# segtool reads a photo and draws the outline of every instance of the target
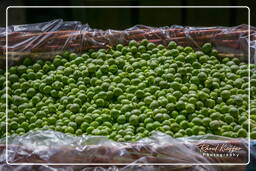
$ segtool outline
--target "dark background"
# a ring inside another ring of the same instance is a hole
[[[248,23],[248,10],[245,8],[242,9],[238,8],[232,8],[218,9],[214,8],[200,9],[177,9],[171,8],[159,9],[137,9],[131,8],[123,9],[117,8],[113,9],[94,9],[74,9],[70,8],[63,9],[59,8],[43,9],[31,9],[9,9],[9,25],[43,22],[55,19],[62,19],[66,21],[80,21],[83,23],[88,23],[92,28],[107,29],[123,29],[131,27],[137,24],[140,24],[152,26],[168,26],[172,25],[201,26],[233,26]],[[36,6],[49,5],[58,5],[67,6],[71,5],[76,6],[104,5],[137,6],[159,5],[163,6],[167,5],[172,6],[212,5],[221,6],[248,6],[251,10],[251,25],[255,26],[256,22],[255,13],[256,1],[236,0],[223,0],[221,1],[217,0],[213,1],[191,0],[173,0],[169,1],[163,0],[116,0],[109,1],[105,0],[64,0],[60,1],[56,0],[2,0],[0,3],[1,7],[1,11],[4,11],[1,15],[0,22],[0,27],[4,27],[5,25],[5,8],[10,5],[14,6],[16,5],[27,6],[38,5]]]

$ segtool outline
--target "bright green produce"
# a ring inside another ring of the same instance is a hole
[[[150,135],[153,130],[161,131],[175,137],[210,134],[232,137],[246,137],[248,129],[248,65],[236,59],[216,57],[216,52],[209,43],[205,44],[200,51],[195,51],[190,47],[177,46],[175,42],[170,42],[167,47],[150,43],[146,39],[139,42],[133,40],[126,46],[119,44],[115,47],[107,50],[103,49],[96,51],[91,50],[81,55],[68,52],[56,56],[53,61],[46,61],[38,60],[33,63],[27,57],[20,66],[13,66],[9,68],[8,79],[9,127],[9,134],[23,134],[31,130],[48,129],[78,135],[104,135],[116,141],[134,141]],[[0,105],[1,131],[1,136],[5,136],[5,109],[6,89],[5,74],[1,74],[0,79],[0,91],[1,101]],[[256,91],[256,74],[251,71],[251,95],[252,101],[251,112],[252,122],[256,122],[256,103],[254,99]],[[251,132],[252,138],[256,138],[256,123]],[[255,69],[256,65],[250,65]]]
[[[251,97],[250,102],[251,102],[250,105],[250,135],[252,139],[256,139],[256,72],[255,74],[256,67],[255,65],[251,65],[251,70],[255,71],[249,76],[251,76],[250,83],[251,88],[250,89],[250,93]],[[240,119],[240,123],[241,122],[245,120],[245,117],[241,117]],[[238,112],[234,110],[233,113],[237,115]],[[246,127],[248,123],[246,123],[245,122],[244,127]],[[241,130],[237,128],[240,132],[241,132]],[[240,100],[239,98],[239,103],[241,103]]]

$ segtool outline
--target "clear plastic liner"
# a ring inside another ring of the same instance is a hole
[[[200,49],[201,45],[207,42],[212,43],[217,50],[224,56],[237,57],[244,61],[248,61],[248,42],[250,38],[251,63],[256,60],[255,52],[256,48],[256,28],[252,26],[250,28],[250,36],[248,36],[248,25],[241,25],[233,27],[186,27],[175,25],[157,28],[141,25],[137,25],[125,30],[102,30],[90,28],[88,24],[84,25],[77,21],[70,21],[66,22],[60,19],[47,22],[34,24],[9,26],[8,29],[8,54],[9,66],[23,58],[20,57],[29,56],[35,58],[50,58],[57,54],[66,50],[78,52],[82,52],[91,49],[107,48],[115,45],[119,43],[126,44],[132,39],[139,41],[143,39],[147,39],[152,42],[167,45],[168,42],[172,40],[183,46],[192,46],[193,48]],[[0,28],[0,66],[5,66],[6,42],[6,28]]]
[[[0,170],[8,171],[10,170],[21,171],[25,170],[56,171],[71,171],[80,170],[89,171],[93,170],[98,171],[104,170],[113,171],[120,170],[124,171],[137,170],[147,171],[178,170],[237,170],[245,170],[245,166],[227,166],[205,165],[211,163],[240,163],[244,164],[248,162],[248,144],[247,139],[234,139],[211,135],[187,137],[183,138],[175,139],[165,134],[156,131],[152,136],[133,143],[123,143],[111,141],[105,137],[87,136],[82,136],[78,137],[52,131],[38,131],[34,132],[30,132],[22,136],[9,136],[8,157],[8,163],[44,163],[46,164],[30,166],[28,165],[11,166],[6,164],[6,152],[5,139],[0,140]],[[251,63],[255,63],[256,59],[256,28],[251,26],[250,29],[250,35],[248,37],[248,25],[243,25],[232,27],[185,27],[176,25],[165,27],[157,28],[140,25],[121,31],[117,30],[100,30],[90,28],[88,24],[84,25],[77,21],[67,22],[60,19],[48,22],[26,25],[8,26],[8,64],[13,65],[17,63],[24,57],[28,56],[34,59],[50,59],[55,55],[67,50],[79,53],[91,49],[109,48],[119,43],[126,44],[131,40],[138,40],[147,39],[152,42],[165,45],[171,40],[176,41],[178,45],[189,46],[199,50],[202,44],[209,42],[220,52],[222,56],[236,57],[246,62],[248,61],[248,44],[250,44],[250,50],[251,54],[250,59]],[[6,28],[0,28],[0,68],[5,68],[6,50]],[[141,166],[141,164],[162,163],[179,164],[170,166],[153,166],[151,165]],[[103,164],[99,166],[86,166],[72,165],[72,163],[85,164],[94,163]],[[70,163],[70,166],[57,166],[47,165],[47,163]],[[107,166],[106,163],[117,163],[111,166]],[[118,162],[123,165],[117,165]]]
[[[89,164],[93,166],[61,166],[62,169],[71,170],[76,170],[77,168],[96,169],[103,169],[110,166],[96,166],[92,164],[112,164],[117,166],[112,166],[107,169],[114,170],[127,170],[141,167],[145,170],[156,170],[152,168],[165,168],[181,170],[216,170],[216,166],[203,166],[207,163],[238,163],[243,164],[247,163],[248,158],[247,143],[246,139],[234,139],[210,135],[188,137],[175,139],[161,132],[154,132],[151,137],[145,138],[135,142],[114,142],[102,136],[75,136],[53,131],[33,131],[21,136],[13,136],[9,137],[8,156],[8,162],[17,164],[22,163],[64,163]],[[172,166],[142,166],[139,164],[152,164],[177,164]],[[0,163],[5,162],[5,148],[1,147]],[[42,170],[50,168],[53,169],[55,166],[40,166]],[[216,155],[214,156],[205,156],[206,153]],[[7,165],[2,164],[0,168],[8,167]],[[202,164],[197,166],[189,164]],[[32,166],[26,166],[27,169]],[[222,153],[222,157],[218,156]],[[225,166],[221,169],[225,170]]]

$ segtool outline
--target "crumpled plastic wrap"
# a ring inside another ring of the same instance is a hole
[[[108,168],[112,162],[115,166],[109,167],[113,170],[121,169],[122,170],[128,170],[139,167],[149,170],[156,168],[167,168],[170,170],[216,170],[216,166],[204,166],[203,164],[216,163],[236,163],[245,164],[248,160],[248,152],[247,150],[248,144],[246,139],[235,139],[218,136],[209,135],[188,137],[175,139],[161,132],[154,132],[151,137],[145,138],[133,143],[129,142],[115,142],[102,136],[73,136],[58,132],[47,130],[49,131],[33,131],[21,136],[13,136],[9,137],[8,156],[8,162],[17,164],[22,163],[64,163],[89,164],[93,166],[46,166],[49,167],[57,167],[56,170],[61,169],[73,170],[94,168],[96,170],[100,168],[104,170],[104,168]],[[0,148],[0,162],[4,163],[6,150],[3,145]],[[161,165],[162,164],[170,164],[169,166],[145,166],[143,167],[138,164],[146,164],[144,163]],[[1,164],[0,168],[11,167],[5,164]],[[95,164],[105,165],[104,167],[100,166],[95,167]],[[215,154],[215,156],[206,156],[205,154]],[[198,166],[189,164],[202,164]],[[172,166],[171,164],[176,164]],[[44,170],[45,168],[40,168]]]
[[[50,58],[57,54],[66,50],[80,52],[90,49],[108,48],[119,43],[126,44],[131,40],[135,40],[139,41],[143,39],[147,39],[152,42],[166,45],[172,40],[183,46],[192,46],[193,48],[200,49],[201,45],[207,42],[211,42],[218,51],[224,56],[237,57],[244,61],[248,61],[248,43],[250,43],[251,58],[251,62],[256,61],[255,50],[256,52],[256,28],[252,26],[250,28],[250,36],[248,36],[248,25],[241,25],[233,27],[186,27],[175,25],[157,28],[141,25],[137,25],[128,29],[120,31],[118,30],[102,30],[90,28],[88,24],[84,25],[77,21],[64,21],[60,19],[47,22],[34,24],[9,26],[8,29],[8,54],[9,66],[20,60],[24,56],[29,56],[33,58]],[[0,28],[0,66],[5,66],[6,42],[6,28]]]
[[[8,163],[45,163],[41,165],[25,165],[11,166],[6,164],[6,152],[5,139],[0,139],[0,169],[5,171],[14,170],[21,171],[29,170],[52,171],[74,171],[78,170],[91,171],[91,170],[100,171],[106,170],[110,171],[123,170],[121,171],[140,170],[144,171],[181,170],[237,170],[244,170],[246,166],[227,166],[205,165],[211,163],[240,163],[245,164],[248,160],[248,144],[247,139],[234,139],[217,136],[198,136],[175,139],[162,133],[156,132],[151,137],[132,143],[120,143],[109,140],[104,137],[96,137],[82,136],[78,137],[52,131],[39,131],[35,132],[30,132],[23,136],[9,137],[8,156]],[[84,25],[77,21],[67,22],[60,19],[47,22],[34,24],[11,26],[8,27],[8,64],[13,65],[17,63],[24,57],[28,56],[34,59],[50,59],[56,54],[61,53],[67,50],[79,53],[90,49],[109,48],[119,43],[126,44],[133,39],[139,41],[143,39],[147,39],[152,42],[166,45],[169,41],[174,40],[180,45],[185,46],[191,46],[196,49],[200,49],[201,45],[207,42],[211,42],[216,49],[220,52],[222,56],[236,57],[246,62],[248,61],[248,42],[250,45],[250,51],[251,55],[250,62],[255,64],[256,58],[256,28],[251,26],[250,34],[248,37],[248,25],[243,25],[232,27],[185,27],[176,25],[165,27],[157,28],[140,25],[121,31],[115,30],[100,30],[90,28],[88,24]],[[6,50],[6,28],[0,28],[0,68],[5,68]],[[179,165],[161,166],[153,166],[149,163],[170,163]],[[46,163],[70,163],[70,166],[53,166]],[[94,163],[103,164],[90,166],[72,165],[71,163],[83,164]],[[220,156],[209,156],[209,154],[217,154]],[[223,156],[228,155],[234,154],[239,156]],[[111,166],[105,164],[117,163]],[[116,165],[120,163],[123,165]]]

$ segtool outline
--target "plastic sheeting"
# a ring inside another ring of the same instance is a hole
[[[218,136],[209,135],[188,137],[175,139],[167,135],[160,132],[155,132],[151,137],[145,138],[133,143],[125,142],[114,142],[102,136],[74,136],[52,131],[37,131],[30,132],[22,136],[14,136],[9,137],[8,156],[8,162],[17,164],[22,163],[63,163],[90,164],[91,166],[61,166],[62,169],[72,170],[81,169],[86,169],[104,170],[103,168],[114,170],[120,169],[127,170],[138,168],[149,170],[156,168],[161,169],[165,168],[177,170],[187,169],[192,170],[216,170],[216,166],[203,166],[207,163],[237,163],[244,164],[248,162],[247,140],[243,139],[234,139]],[[140,164],[146,163],[151,164],[177,164],[173,166],[146,166],[142,167]],[[1,162],[5,163],[5,148],[1,146]],[[115,166],[106,167],[92,165],[96,163],[104,165],[113,163]],[[41,170],[57,167],[55,166],[39,166]],[[20,166],[18,167],[27,169],[33,166]],[[3,164],[0,168],[11,167]],[[189,165],[193,163],[202,165]],[[117,166],[121,164],[127,166]],[[206,156],[210,154],[215,156]],[[54,168],[58,170],[61,168]]]
[[[252,62],[256,60],[255,54],[256,44],[256,28],[251,26],[250,29],[250,37],[248,31],[249,25],[241,25],[233,27],[186,27],[175,25],[157,28],[140,25],[121,31],[117,30],[102,30],[90,28],[88,24],[84,25],[77,21],[71,21],[65,22],[61,19],[48,22],[34,24],[9,26],[7,30],[8,34],[8,57],[10,65],[20,60],[22,56],[30,56],[34,58],[50,58],[55,54],[57,54],[66,50],[80,52],[90,49],[108,48],[119,43],[126,44],[131,40],[135,40],[139,41],[143,39],[147,39],[152,42],[167,45],[168,42],[172,40],[183,46],[192,46],[193,48],[200,49],[201,45],[207,42],[212,43],[217,50],[224,56],[237,57],[247,62],[248,56],[248,44],[250,43],[251,58]],[[4,62],[6,51],[6,28],[0,28],[0,66],[4,66]]]

